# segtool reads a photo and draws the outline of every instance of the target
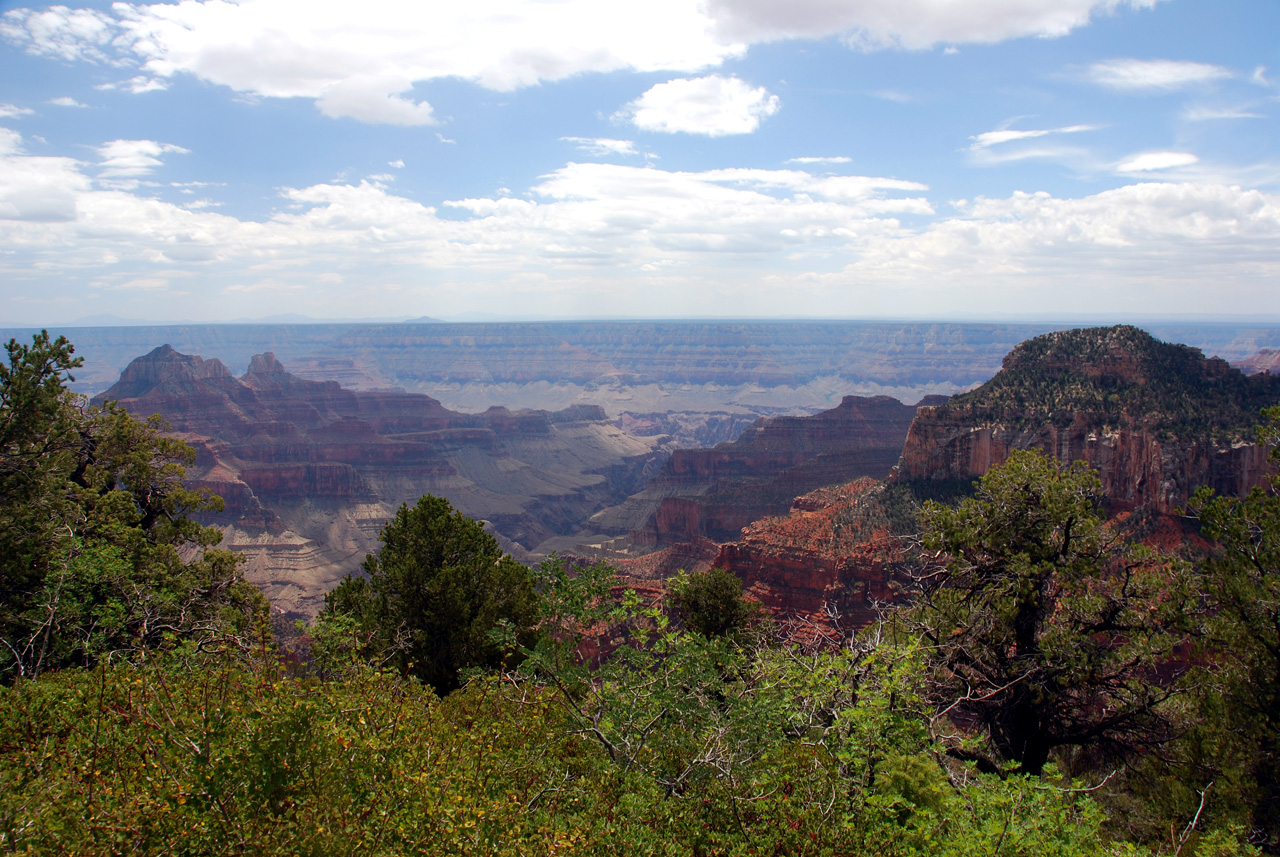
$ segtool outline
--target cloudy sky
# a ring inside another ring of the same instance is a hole
[[[221,320],[298,313],[314,317],[1018,317],[1280,316],[1280,3],[1270,0],[423,0],[183,0],[173,3],[0,4],[0,323],[53,323],[106,314],[149,320]]]

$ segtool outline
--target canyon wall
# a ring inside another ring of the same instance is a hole
[[[651,550],[677,542],[700,539],[725,540],[735,538],[741,529],[759,518],[785,513],[795,497],[823,486],[843,483],[864,476],[884,478],[896,462],[916,409],[891,398],[846,396],[838,407],[810,416],[761,418],[736,440],[707,449],[677,449],[647,486],[620,505],[598,512],[588,523],[597,532],[623,538],[630,552]]]

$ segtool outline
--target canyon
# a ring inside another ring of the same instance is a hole
[[[665,458],[661,437],[632,437],[611,424],[599,407],[579,405],[557,411],[489,409],[477,415],[451,411],[429,396],[396,392],[355,392],[330,381],[305,380],[288,373],[271,352],[252,357],[247,373],[236,379],[220,361],[182,354],[166,344],[129,364],[116,383],[94,401],[113,400],[137,416],[159,415],[198,453],[188,481],[223,497],[227,508],[209,521],[223,528],[225,546],[246,556],[248,577],[262,587],[279,611],[308,617],[318,610],[325,592],[377,548],[380,528],[399,505],[429,493],[446,497],[462,512],[485,521],[506,551],[525,559],[545,540],[572,530],[595,511],[640,489]]]
[[[856,369],[850,355],[888,337],[892,326],[779,325],[790,336],[754,347],[735,337],[759,334],[758,325],[630,325],[609,352],[596,325],[536,326],[512,340],[507,325],[401,325],[433,343],[415,362],[402,335],[377,344],[379,330],[348,334],[346,357],[315,332],[288,364],[269,351],[251,354],[239,379],[220,361],[162,346],[127,365],[115,384],[100,393],[142,416],[159,412],[198,452],[191,479],[225,498],[228,508],[214,520],[282,614],[313,616],[326,590],[377,546],[378,529],[398,504],[434,492],[484,522],[512,555],[529,562],[554,551],[570,559],[611,561],[629,581],[657,592],[677,569],[728,568],[766,607],[824,627],[867,621],[892,596],[904,525],[921,497],[961,490],[1017,448],[1037,448],[1064,461],[1084,458],[1098,469],[1113,511],[1142,509],[1170,516],[1199,484],[1237,495],[1260,483],[1267,472],[1266,452],[1251,441],[1259,406],[1280,401],[1280,382],[1266,371],[1268,333],[1238,327],[1210,332],[1231,345],[1249,376],[1193,347],[1168,345],[1135,328],[1051,331],[1004,348],[1014,326],[898,326],[901,348]],[[436,384],[474,402],[517,387],[527,402],[549,397],[560,409],[489,406],[469,413],[409,387]],[[817,407],[815,371],[834,387],[842,373],[911,392],[911,404],[883,395],[841,395],[834,406]],[[817,351],[799,342],[802,329],[817,339],[856,332],[865,339],[818,365]],[[963,384],[1000,350],[999,371]],[[805,389],[809,405],[771,405]],[[236,349],[264,334],[239,330]]]

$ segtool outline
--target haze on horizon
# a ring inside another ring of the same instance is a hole
[[[167,4],[72,0],[69,4],[0,2],[0,324],[57,324],[84,318],[224,321],[295,314],[317,318],[946,318],[1122,318],[1172,316],[1275,319],[1280,310],[1280,5],[1266,0],[798,0],[784,6],[759,0],[482,0],[468,4],[278,0],[184,0]]]

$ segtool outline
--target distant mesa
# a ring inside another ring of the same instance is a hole
[[[1251,375],[1265,372],[1280,375],[1280,349],[1263,348],[1254,355],[1232,364],[1246,374]]]

